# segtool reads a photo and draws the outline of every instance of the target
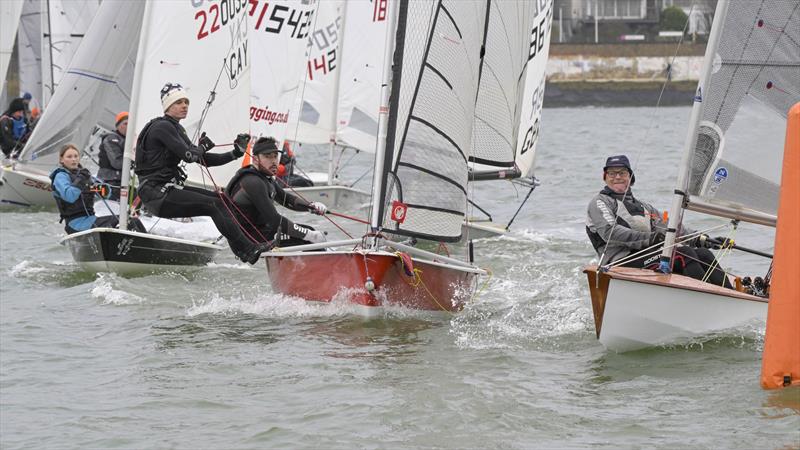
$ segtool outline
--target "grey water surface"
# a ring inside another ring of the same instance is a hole
[[[446,315],[391,308],[378,317],[364,318],[343,301],[320,307],[272,293],[264,267],[239,264],[227,250],[212,265],[187,273],[164,273],[134,278],[82,272],[57,240],[64,234],[54,212],[2,211],[0,224],[0,449],[58,448],[742,448],[798,448],[800,444],[800,393],[762,391],[758,383],[764,336],[763,324],[754,324],[680,344],[625,354],[608,353],[596,340],[583,265],[597,260],[584,232],[585,207],[602,185],[602,163],[609,154],[628,153],[636,168],[635,195],[663,209],[668,209],[690,111],[689,107],[544,109],[535,173],[541,182],[507,236],[475,242],[476,262],[493,271],[484,288],[462,313]],[[473,185],[474,196],[500,223],[508,220],[527,191],[506,181]],[[734,235],[740,244],[771,252],[773,230],[743,224]],[[764,275],[769,261],[751,255],[733,254],[722,265],[741,275]],[[303,169],[324,170],[327,149],[298,148]],[[354,179],[370,168],[370,156],[360,154],[349,163],[344,178]],[[707,228],[725,224],[724,220],[688,214],[690,227]],[[306,215],[297,217],[329,231],[332,238],[344,237],[330,224]],[[340,222],[351,232],[363,232],[358,224]],[[370,175],[356,186],[368,190]],[[728,228],[711,232],[728,236]]]

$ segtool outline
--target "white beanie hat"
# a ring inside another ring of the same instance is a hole
[[[161,91],[161,100],[164,113],[168,110],[171,105],[181,99],[188,99],[186,92],[183,87],[179,84],[175,83],[166,83]]]

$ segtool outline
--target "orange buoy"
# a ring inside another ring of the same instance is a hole
[[[800,133],[800,103],[796,103],[788,113],[786,140],[784,152],[775,245],[764,351],[762,356],[761,385],[765,390],[791,386],[800,386]]]

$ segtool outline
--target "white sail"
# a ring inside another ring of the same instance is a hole
[[[307,57],[306,48],[312,31],[317,5],[316,0],[307,1],[294,0],[255,1],[249,9],[252,47],[252,68],[253,78],[250,109],[250,124],[251,134],[258,136],[273,136],[280,142],[285,138],[287,131],[293,129],[289,122],[296,124],[297,104],[300,94]]]
[[[19,157],[22,164],[48,171],[57,164],[57,155],[60,147],[67,143],[73,143],[82,148],[87,142],[93,128],[98,124],[108,129],[114,129],[114,117],[119,112],[128,109],[132,82],[133,67],[142,20],[144,2],[105,2],[87,32],[87,39],[83,41],[62,80],[62,88],[56,92]]]
[[[137,69],[142,68],[137,101],[131,106],[129,125],[129,139],[135,139],[148,120],[164,115],[159,93],[166,83],[178,83],[186,90],[190,101],[189,115],[180,123],[186,128],[189,138],[196,143],[202,130],[217,144],[230,144],[238,133],[245,133],[249,131],[248,114],[250,95],[250,52],[247,8],[245,2],[203,2],[195,7],[191,1],[179,2],[148,2],[145,17],[146,24],[139,44],[142,48],[137,56]],[[186,168],[190,180],[210,187],[215,183],[223,185],[236,169],[236,163],[210,168],[213,181],[208,176],[205,168],[197,164],[189,164]],[[230,146],[212,152],[231,150]]]
[[[31,93],[32,97],[31,107],[40,107],[43,98],[42,85],[41,52],[42,28],[41,30],[42,0],[24,0],[24,4],[17,37],[17,44],[20,92],[26,92]]]
[[[467,201],[466,188],[468,172],[467,159],[471,146],[475,102],[479,85],[479,73],[483,33],[474,31],[486,29],[487,3],[442,0],[435,2],[401,2],[398,19],[391,106],[383,172],[387,175],[381,187],[383,203],[379,205],[384,230],[393,233],[443,241],[456,241],[460,239]],[[387,208],[391,204],[402,205],[403,212],[399,214],[397,207]]]
[[[338,99],[336,141],[340,145],[371,153],[375,151],[380,101],[381,69],[384,58],[384,37],[386,33],[388,8],[387,2],[375,1],[351,1],[347,4],[341,48],[340,78]]]
[[[6,0],[0,2],[0,73],[3,77],[3,83],[1,92],[5,93],[7,86],[7,74],[19,23],[19,19],[23,8],[23,0]],[[2,105],[3,111],[9,105]]]
[[[47,0],[47,13],[42,15],[42,29],[43,33],[42,46],[42,73],[43,93],[42,104],[46,107],[54,93],[80,44],[99,7],[99,0]]]
[[[308,144],[326,144],[334,138],[336,91],[341,62],[339,46],[342,34],[342,15],[345,5],[344,0],[327,0],[319,3],[313,23],[313,28],[308,39],[307,55],[303,80],[298,91],[299,103],[299,112],[293,117],[297,118],[289,123],[287,139]]]
[[[491,2],[488,26],[486,30],[485,53],[481,70],[480,87],[476,109],[474,133],[470,157],[475,172],[503,172],[506,176],[527,176],[531,174],[538,134],[545,84],[545,69],[548,57],[553,9],[551,0],[540,0],[527,2]]]
[[[696,144],[692,150],[687,189],[690,196],[688,208],[711,211],[719,209],[721,214],[731,216],[754,214],[774,218],[777,213],[778,198],[786,119],[789,108],[800,99],[800,3],[796,0],[749,0],[734,1],[715,16],[713,26],[719,28],[719,45],[707,49],[706,58],[711,70],[707,84],[700,87],[698,94],[703,106],[696,126]]]
[[[345,2],[340,0],[321,2],[314,31],[310,39],[310,48],[302,91],[303,97],[299,120],[293,140],[309,144],[325,144],[333,141],[339,145],[373,153],[375,149],[380,98],[381,65],[384,58],[384,38],[386,30],[386,2],[355,1]]]

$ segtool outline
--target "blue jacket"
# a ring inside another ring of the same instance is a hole
[[[79,188],[73,185],[69,171],[62,167],[57,167],[50,175],[52,182],[55,197],[69,204],[73,204],[82,201],[83,191]],[[96,220],[93,209],[93,204],[87,208],[84,204],[83,208],[86,212],[86,215],[74,218],[68,221],[67,225],[74,230],[79,231],[83,231],[92,228]]]

